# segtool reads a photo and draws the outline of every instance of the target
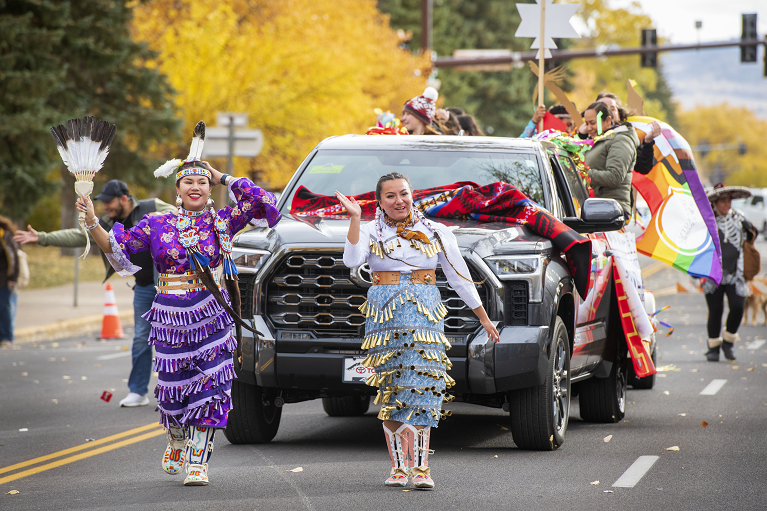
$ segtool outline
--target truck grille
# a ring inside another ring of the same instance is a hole
[[[277,329],[291,329],[311,330],[318,337],[328,336],[337,337],[351,336],[358,337],[363,334],[365,318],[357,308],[366,300],[366,287],[360,287],[352,281],[351,270],[344,265],[341,253],[295,253],[285,257],[276,267],[266,286],[266,316]],[[448,284],[442,270],[437,269],[437,282],[443,302],[450,312],[445,321],[445,332],[454,335],[468,334],[478,327],[479,321]],[[483,303],[487,303],[487,292],[485,286],[480,286],[478,290]],[[363,281],[369,282],[370,276],[366,266],[360,272]],[[473,280],[478,280],[477,275],[472,271]]]

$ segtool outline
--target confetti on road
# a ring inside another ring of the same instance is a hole
[[[290,470],[286,470],[289,472],[295,473],[299,472],[303,472],[303,468],[302,467],[298,467]]]
[[[24,377],[28,376],[28,372],[23,372],[20,374]]]
[[[680,413],[677,415],[684,417],[688,414],[685,413]]]
[[[92,442],[96,440],[93,438],[88,438],[84,441],[88,442]]]
[[[600,484],[600,481],[598,480],[594,481],[593,480],[590,484],[595,486]]]
[[[57,348],[59,347],[59,343],[57,342],[53,342],[51,345],[52,348]]]
[[[734,364],[731,368],[734,370],[740,369],[739,368],[739,366],[735,365]]]
[[[54,398],[53,397],[52,401],[54,404],[58,404],[59,403],[58,399]]]
[[[19,431],[21,432],[25,432],[29,431],[28,428],[20,428]]]
[[[106,402],[108,403],[111,399],[113,395],[112,393],[108,391],[104,391],[101,396],[101,399]]]
[[[673,446],[665,449],[665,450],[670,451],[680,451],[680,450],[679,446]]]
[[[67,375],[63,375],[63,379],[66,380],[70,380],[71,378],[71,377]]]
[[[604,437],[603,441],[606,443],[610,442],[610,441],[613,437],[613,435],[609,435],[605,437]]]
[[[690,372],[694,372],[695,373],[699,372],[699,369],[695,368],[694,368],[690,370]]]
[[[498,455],[494,455],[494,458],[498,458]]]
[[[709,424],[708,422],[704,421],[702,421],[702,427],[704,428],[708,426]]]
[[[611,490],[604,490],[603,493],[615,493]]]
[[[11,495],[15,495],[21,493],[17,490],[11,490],[5,494]]]
[[[87,380],[87,377],[85,376],[81,376],[81,380],[83,381]]]
[[[663,391],[663,394],[666,395],[670,395],[670,392],[668,391]]]
[[[668,365],[657,367],[656,368],[657,371],[660,372],[676,371],[680,371],[682,370],[673,364],[668,364]]]

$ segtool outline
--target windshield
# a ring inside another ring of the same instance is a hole
[[[335,150],[320,150],[308,164],[292,190],[285,190],[293,196],[301,184],[313,193],[332,196],[336,190],[346,195],[355,195],[373,191],[380,176],[394,172],[402,173],[409,178],[414,189],[432,188],[462,181],[471,181],[481,185],[502,181],[516,186],[531,199],[545,207],[542,183],[538,160],[535,154],[515,153],[460,151],[374,150]],[[282,208],[282,213],[289,213],[292,197]]]

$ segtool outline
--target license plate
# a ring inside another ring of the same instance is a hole
[[[357,357],[348,357],[344,358],[343,382],[348,383],[360,383],[364,384],[368,377],[376,371],[371,367],[366,367],[362,365],[363,360],[367,357],[361,356]]]

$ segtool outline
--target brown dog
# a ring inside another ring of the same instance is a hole
[[[753,280],[748,282],[752,294],[746,298],[743,324],[747,326],[748,322],[749,310],[751,311],[751,325],[755,327],[758,311],[761,309],[765,317],[763,325],[767,325],[767,293],[764,293],[754,286]]]

